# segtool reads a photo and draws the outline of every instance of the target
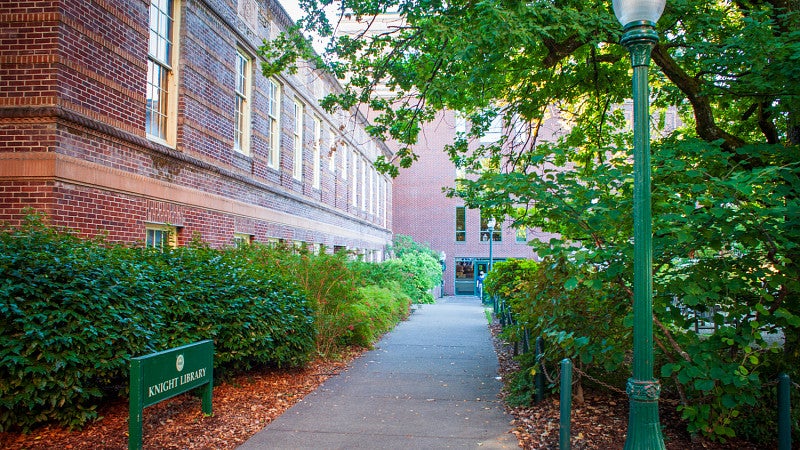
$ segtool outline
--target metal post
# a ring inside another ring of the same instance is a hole
[[[628,380],[627,390],[630,400],[628,432],[624,450],[643,449],[665,449],[658,413],[658,401],[660,394],[660,384],[653,376],[652,265],[652,231],[649,117],[649,98],[648,73],[651,51],[659,39],[653,23],[646,21],[634,21],[625,26],[621,42],[631,53],[633,72],[634,133],[634,212],[634,277],[633,288],[634,292],[633,307],[634,314],[633,337],[633,376]]]
[[[493,264],[493,233],[494,229],[493,227],[489,227],[489,259],[487,275],[492,270]]]
[[[792,425],[791,421],[790,400],[790,377],[785,373],[781,373],[778,378],[778,450],[791,450],[791,429]]]
[[[544,341],[541,336],[536,338],[535,349],[535,358],[537,366],[536,373],[534,376],[535,380],[535,400],[537,403],[544,400],[545,379],[544,366]]]
[[[561,371],[560,419],[559,442],[559,449],[566,450],[570,449],[571,419],[572,379],[572,364],[570,359],[566,358],[561,361]]]

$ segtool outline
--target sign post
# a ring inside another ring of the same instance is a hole
[[[131,359],[130,368],[129,438],[129,449],[142,449],[142,413],[144,408],[198,387],[202,387],[202,413],[212,415],[213,364],[213,341],[205,340],[176,348]]]

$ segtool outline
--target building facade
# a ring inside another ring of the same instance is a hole
[[[2,0],[0,4],[0,199],[0,222],[19,224],[29,207],[45,213],[52,224],[74,229],[86,237],[104,233],[111,242],[140,242],[151,246],[181,245],[196,236],[216,247],[251,241],[282,241],[358,251],[368,260],[381,260],[392,233],[392,181],[376,171],[371,163],[380,155],[390,155],[390,148],[364,133],[365,118],[346,112],[330,114],[320,109],[318,99],[340,88],[337,82],[301,65],[296,74],[263,77],[258,45],[292,24],[290,18],[275,0],[56,0],[31,2]]]
[[[442,295],[474,295],[478,293],[477,280],[481,272],[487,273],[490,259],[495,262],[511,258],[537,259],[528,242],[534,239],[547,241],[552,236],[537,230],[517,229],[511,226],[511,221],[495,218],[497,223],[490,233],[488,218],[479,210],[467,208],[461,199],[447,197],[442,188],[456,187],[457,179],[467,176],[459,172],[444,150],[445,146],[454,142],[457,132],[463,132],[468,125],[452,111],[443,111],[422,129],[419,140],[413,149],[419,158],[410,168],[401,170],[395,181],[394,208],[394,234],[410,235],[417,242],[425,243],[444,256]],[[498,139],[503,130],[490,130],[483,143]]]

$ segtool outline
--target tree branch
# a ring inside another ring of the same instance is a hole
[[[744,140],[725,131],[718,126],[715,121],[713,109],[709,100],[702,92],[702,87],[699,81],[686,73],[666,51],[662,46],[658,45],[652,51],[652,58],[665,74],[687,97],[693,108],[696,121],[696,131],[701,138],[709,142],[722,139],[724,143],[723,147],[730,151],[745,145]]]

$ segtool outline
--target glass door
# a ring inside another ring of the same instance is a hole
[[[473,258],[456,258],[455,275],[455,295],[475,295],[476,285],[475,263]]]

